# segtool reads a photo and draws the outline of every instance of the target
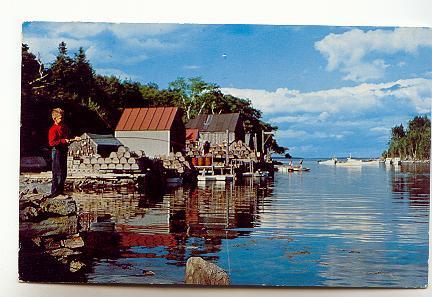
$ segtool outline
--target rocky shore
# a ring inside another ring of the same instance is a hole
[[[88,230],[81,224],[76,201],[71,195],[61,195],[54,198],[46,198],[38,192],[37,188],[28,189],[20,193],[19,206],[19,232],[20,240],[19,263],[19,276],[21,281],[38,282],[86,282],[85,272],[90,268],[90,256],[100,250],[110,254],[104,247],[110,247],[109,242],[114,235],[113,230],[107,230],[105,222],[95,222]],[[190,257],[187,262],[185,269],[185,284],[189,285],[214,286],[225,286],[230,284],[229,276],[223,269],[210,262],[198,257]],[[144,270],[142,276],[151,277],[156,274],[149,270]]]
[[[30,192],[24,192],[20,194],[19,209],[20,263],[26,263],[34,268],[38,268],[28,261],[45,262],[49,262],[61,271],[73,273],[81,270],[85,265],[81,258],[84,242],[79,233],[79,228],[77,206],[72,197],[67,195],[61,195],[54,198],[46,199],[35,190]],[[30,280],[37,279],[37,275],[28,275],[35,269],[24,270],[20,269],[20,279],[25,281]]]

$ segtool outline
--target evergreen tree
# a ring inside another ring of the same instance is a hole
[[[74,89],[78,96],[83,99],[87,99],[92,97],[95,83],[95,77],[94,79],[95,74],[93,69],[87,59],[84,51],[81,46],[78,51],[79,52],[75,54],[75,58],[73,62],[73,76],[74,82],[73,80]]]

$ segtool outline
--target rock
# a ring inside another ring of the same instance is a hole
[[[20,222],[19,228],[20,232],[20,235],[30,237],[30,238],[38,236],[68,235],[75,234],[77,233],[78,219],[76,215],[68,216],[54,217],[48,218],[39,222]]]
[[[84,246],[84,242],[82,238],[81,238],[79,234],[75,234],[71,236],[69,236],[65,239],[61,241],[62,246],[68,248],[73,249],[80,248]]]
[[[42,238],[40,237],[36,237],[32,238],[32,242],[37,246],[40,247],[42,243]]]
[[[148,276],[153,276],[156,274],[152,271],[148,270],[143,270],[143,275]]]
[[[25,192],[21,193],[20,197],[19,206],[20,210],[21,210],[30,205],[39,207],[40,204],[44,199],[42,194],[29,194],[29,190],[27,190],[26,194]]]
[[[27,206],[29,207],[25,207],[21,212],[20,210],[20,216],[19,214],[20,221],[30,221],[38,216],[38,212],[36,208],[31,206]]]
[[[56,240],[53,238],[48,237],[43,239],[43,246],[45,249],[46,250],[53,250],[58,249],[62,247],[61,242],[60,240]]]
[[[228,274],[221,268],[214,264],[204,260],[200,257],[192,257],[187,260],[186,269],[185,284],[204,285],[219,285],[226,286],[230,284],[230,280]]]
[[[58,258],[66,258],[72,255],[76,255],[81,253],[80,252],[72,250],[73,249],[66,248],[62,247],[64,248],[60,248],[51,250],[47,250],[47,253],[52,256]]]
[[[81,268],[85,266],[85,264],[79,261],[72,260],[69,265],[69,270],[72,272],[76,272],[80,270]]]
[[[61,195],[54,198],[43,201],[40,205],[43,211],[50,214],[65,216],[73,214],[76,214],[77,210],[77,207],[75,202],[72,198],[68,196]]]

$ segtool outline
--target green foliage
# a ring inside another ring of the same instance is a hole
[[[402,124],[398,126],[393,127],[391,131],[391,138],[389,142],[389,146],[387,150],[382,153],[383,157],[399,157],[403,159],[422,160],[426,160],[430,158],[431,128],[431,123],[429,118],[425,115],[423,116],[416,116],[408,122],[408,128],[406,131]]]
[[[43,115],[43,120],[38,116],[22,122],[22,136],[29,130],[34,129],[46,132],[51,123],[50,110],[55,107],[64,107],[68,113],[68,121],[75,133],[91,132],[96,133],[112,133],[124,107],[142,107],[175,106],[184,109],[184,122],[199,114],[209,114],[241,112],[246,132],[260,135],[261,131],[272,131],[278,128],[263,121],[261,112],[253,107],[250,100],[238,98],[230,95],[224,95],[217,84],[205,82],[200,76],[187,79],[180,77],[170,83],[167,89],[159,89],[158,85],[154,83],[142,84],[128,80],[123,81],[114,76],[104,76],[96,74],[86,56],[82,47],[72,57],[68,54],[66,43],[60,42],[56,58],[48,69],[31,53],[27,45],[22,44],[22,114],[33,114],[37,110],[39,115]],[[279,146],[274,139],[269,139],[269,148],[278,153],[284,153],[285,148]],[[42,133],[39,137],[39,145],[46,142],[46,133]],[[23,150],[27,149],[29,145],[22,145]]]

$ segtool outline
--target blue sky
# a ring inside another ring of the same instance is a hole
[[[386,147],[391,127],[406,122],[416,114],[430,114],[432,98],[432,28],[293,26],[247,25],[135,24],[32,22],[23,24],[23,41],[29,45],[32,52],[39,55],[43,62],[48,64],[54,60],[59,42],[65,41],[71,54],[82,46],[97,73],[127,78],[145,83],[156,82],[162,89],[178,77],[200,76],[206,81],[218,84],[224,93],[250,99],[255,107],[262,111],[264,119],[279,127],[276,135],[280,144],[289,147],[291,155],[306,157],[326,157],[351,155],[361,157],[379,156]]]

